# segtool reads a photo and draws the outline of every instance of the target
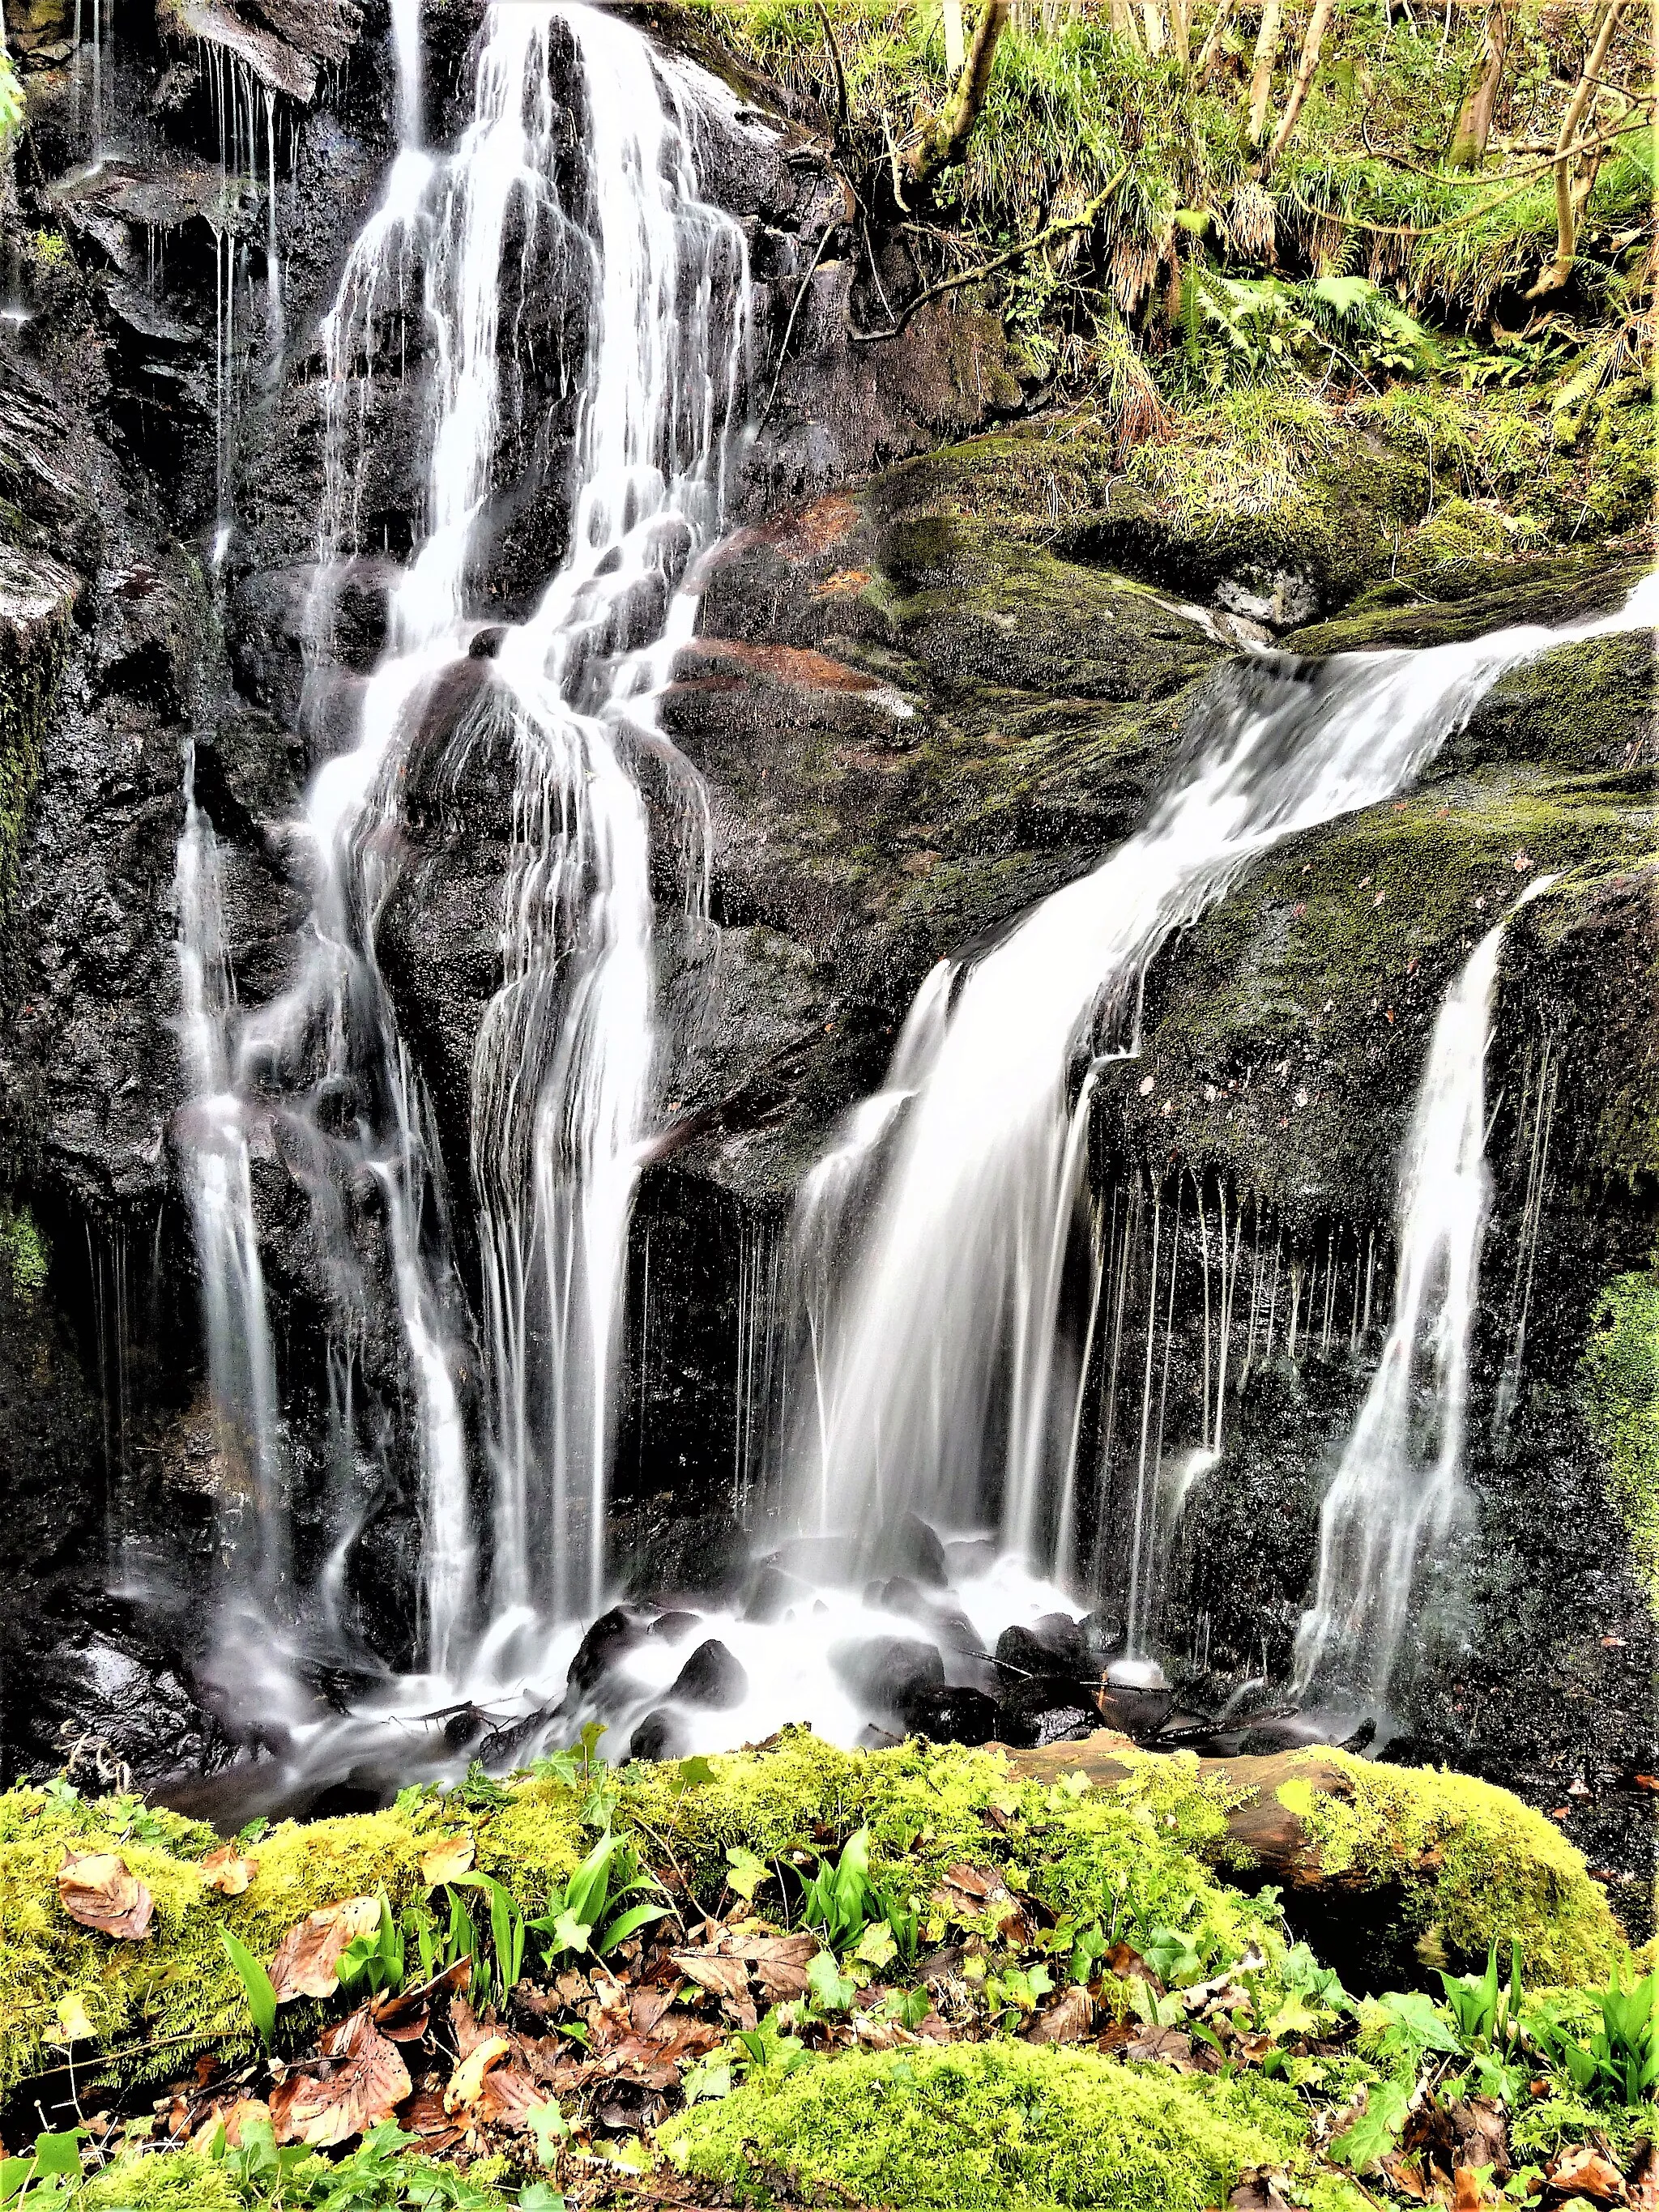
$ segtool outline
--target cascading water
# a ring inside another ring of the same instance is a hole
[[[929,978],[924,1003],[949,1009],[910,1055],[873,1216],[822,1343],[817,1404],[796,1424],[792,1458],[797,1507],[809,1525],[870,1533],[908,1509],[948,1526],[998,1525],[1004,1545],[1065,1583],[1077,1571],[1063,1501],[1071,1475],[1073,1387],[1060,1351],[1060,1289],[1084,1170],[1091,1064],[1133,1052],[1139,984],[1157,947],[1225,890],[1251,860],[1295,833],[1388,798],[1411,780],[1504,669],[1567,638],[1651,622],[1657,601],[1650,581],[1618,615],[1566,632],[1525,627],[1424,651],[1372,653],[1301,665],[1277,657],[1235,665],[1190,729],[1187,769],[1148,823],[1093,872],[1053,895],[977,962]]]
[[[349,1381],[370,1297],[341,1194],[373,1183],[383,1208],[386,1273],[404,1340],[405,1419],[421,1466],[419,1674],[407,1692],[416,1704],[466,1669],[495,1686],[515,1628],[526,1662],[544,1656],[547,1626],[598,1594],[627,1229],[654,1049],[649,842],[633,764],[641,747],[690,776],[655,729],[652,698],[693,620],[686,568],[720,526],[748,386],[750,300],[745,243],[736,221],[699,200],[691,146],[697,101],[719,96],[691,71],[661,61],[631,27],[577,3],[494,5],[477,43],[473,119],[447,158],[421,149],[417,31],[407,4],[396,15],[402,142],[381,203],[354,246],[321,335],[326,368],[325,502],[311,612],[313,698],[325,692],[336,595],[356,555],[374,362],[416,278],[433,357],[424,534],[388,599],[388,647],[363,688],[355,744],[318,770],[298,827],[314,884],[306,959],[291,988],[258,1011],[234,1008],[216,945],[212,831],[191,795],[179,869],[185,1006],[196,1087],[191,1157],[216,1399],[238,1422],[273,1500],[283,1493],[281,1420],[247,1164],[249,1127],[273,1120],[307,1188],[329,1294],[337,1412],[354,1403]],[[395,883],[399,769],[434,687],[470,653],[483,623],[475,581],[503,429],[521,427],[515,325],[502,302],[546,288],[584,317],[580,356],[562,374],[578,390],[568,554],[526,620],[495,627],[483,701],[455,741],[504,740],[514,765],[514,842],[501,930],[501,978],[476,1048],[471,1163],[482,1243],[493,1564],[487,1576],[461,1382],[473,1329],[451,1253],[443,1175],[423,1088],[401,1039],[375,953],[375,921]],[[253,1577],[242,1561],[219,1668],[233,1698],[272,1677],[276,1571]],[[279,1613],[312,1636],[337,1624],[346,1526],[312,1589],[284,1589]],[[556,65],[569,57],[581,106],[575,132],[555,92]]]
[[[1484,936],[1441,1005],[1402,1164],[1395,1310],[1380,1361],[1322,1508],[1317,1587],[1297,1635],[1294,1686],[1297,1695],[1344,1694],[1379,1712],[1390,1694],[1425,1551],[1449,1534],[1464,1502],[1462,1474],[1481,1255],[1490,1205],[1485,1071],[1501,946],[1510,917],[1558,879],[1537,878],[1506,915]]]

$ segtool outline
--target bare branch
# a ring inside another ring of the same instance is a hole
[[[1128,172],[1127,163],[1121,166],[1104,187],[1079,216],[1050,223],[1041,232],[983,264],[927,286],[903,305],[887,327],[866,331],[848,322],[848,336],[854,344],[882,343],[898,336],[923,306],[963,287],[981,282],[1068,235],[1091,228]]]
[[[1560,289],[1567,283],[1576,258],[1579,217],[1589,191],[1575,191],[1573,180],[1574,141],[1595,91],[1596,84],[1622,12],[1624,0],[1607,0],[1596,38],[1563,116],[1553,166],[1558,228],[1555,258],[1525,296],[1534,299]]]

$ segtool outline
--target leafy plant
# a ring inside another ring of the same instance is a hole
[[[833,1867],[827,1856],[820,1856],[817,1872],[805,1887],[799,1915],[801,1924],[819,1934],[831,1950],[837,1954],[859,1944],[873,1927],[884,1923],[898,1954],[908,1963],[915,1959],[920,1932],[920,1914],[894,1894],[873,1883],[869,1872],[870,1832],[865,1826],[848,1837]]]
[[[405,1933],[383,1890],[379,1895],[380,1919],[374,1932],[353,1938],[337,1962],[336,1972],[340,1988],[349,1996],[392,1995],[402,1990],[405,1977]]]
[[[1332,2158],[1361,2174],[1378,2165],[1398,2144],[1412,2101],[1413,2084],[1387,2080],[1370,2086],[1364,2107],[1345,2130],[1334,2137],[1329,2148]]]
[[[85,2130],[78,2128],[62,2133],[44,2133],[37,2136],[32,2154],[0,2158],[0,2205],[8,2212],[45,2212],[63,2203],[82,2176],[80,2140]]]
[[[641,1929],[666,1916],[670,1907],[650,1903],[635,1904],[613,1914],[611,1909],[627,1895],[659,1887],[643,1868],[635,1847],[624,1837],[607,1828],[562,1888],[550,1899],[546,1912],[526,1925],[541,1938],[542,1960],[548,1964],[567,1955],[605,1955]],[[514,1957],[522,1957],[522,1942]]]
[[[276,2005],[273,1985],[263,1963],[228,1929],[220,1929],[221,1942],[242,1984],[253,2025],[267,2051],[271,2048],[275,2029]]]
[[[1486,1971],[1480,1977],[1439,1975],[1462,2045],[1471,2051],[1506,2049],[1518,2036],[1523,1991],[1522,1976],[1522,1948],[1518,1941],[1511,1939],[1507,1987],[1500,1982],[1498,1943],[1492,1942]]]

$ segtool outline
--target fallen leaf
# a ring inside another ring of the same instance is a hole
[[[1239,2184],[1227,2198],[1230,2212],[1291,2212],[1291,2208],[1278,2185],[1283,2175],[1266,2167],[1242,2172]]]
[[[465,2131],[445,2113],[441,2094],[434,2088],[419,2091],[403,2108],[398,2116],[398,2127],[420,2140],[423,2152],[434,2155],[459,2142]]]
[[[50,2040],[65,2045],[94,2038],[95,2030],[87,2010],[84,2000],[78,1991],[69,1991],[59,1996],[56,2002],[57,2033]]]
[[[1390,2153],[1382,2160],[1382,2171],[1397,2193],[1413,2201],[1422,2203],[1427,2201],[1427,2192],[1415,2160]]]
[[[453,1881],[472,1869],[475,1854],[475,1840],[471,1832],[465,1832],[439,1839],[421,1854],[420,1864],[422,1877],[426,1888],[430,1889]]]
[[[476,2115],[484,2121],[520,2131],[532,2125],[529,2116],[545,2104],[544,2094],[528,2072],[511,2061],[493,2066],[484,2075]]]
[[[630,2003],[629,2016],[634,2031],[640,2035],[649,2035],[669,2010],[682,1984],[678,1982],[666,1985],[650,1986],[637,1990]]]
[[[222,1845],[206,1856],[201,1862],[201,1869],[210,1887],[227,1896],[240,1895],[246,1890],[258,1871],[258,1860],[244,1856],[234,1844]]]
[[[1487,2200],[1479,2171],[1474,2167],[1460,2166],[1454,2169],[1452,2212],[1480,2212],[1480,2208]]]
[[[673,1964],[686,1978],[726,2002],[741,2003],[747,1996],[747,1967],[744,1960],[710,1953],[690,1952],[672,1954]]]
[[[1149,2027],[1121,2047],[1121,2055],[1129,2062],[1164,2063],[1185,2073],[1199,2070],[1193,2063],[1191,2037],[1171,2027]]]
[[[1128,1943],[1120,1942],[1102,1960],[1103,1968],[1123,1978],[1138,1978],[1146,1983],[1155,1994],[1163,1994],[1162,1980],[1143,1958]]]
[[[947,1869],[928,1899],[929,1903],[960,1922],[990,1917],[1000,1929],[1024,1917],[1019,1905],[1000,1874],[959,1862]]]
[[[741,1939],[735,1946],[738,1956],[751,1965],[765,1996],[772,2002],[785,2002],[803,1995],[808,1986],[808,1970],[818,1948],[817,1940],[808,1933],[776,1937]]]
[[[319,1909],[295,1925],[281,1941],[269,1970],[273,1992],[278,2005],[303,1996],[321,2000],[334,1994],[338,1986],[336,1968],[342,1953],[356,1936],[373,1934],[380,1923],[380,1905],[375,1898],[356,1897]]]
[[[1581,2144],[1562,2150],[1545,2176],[1552,2187],[1605,2203],[1622,2202],[1625,2194],[1623,2179],[1612,2162],[1592,2145]]]
[[[321,2033],[319,2048],[331,2064],[326,2075],[295,2071],[270,2093],[270,2106],[276,2141],[322,2148],[336,2146],[393,2117],[395,2109],[412,2091],[410,2076],[396,2046],[379,2033],[366,2007]]]
[[[1024,2032],[1024,2041],[1039,2044],[1060,2044],[1084,2040],[1091,2032],[1094,2009],[1093,2002],[1085,1988],[1074,1984],[1067,1988],[1053,2005],[1036,2017]]]
[[[1659,2212],[1659,2144],[1650,2141],[1639,2151],[1626,2179],[1627,2198],[1634,2212]]]
[[[58,1896],[67,1915],[80,1924],[125,1942],[143,1940],[149,1934],[153,1913],[153,1899],[146,1885],[130,1873],[120,1856],[108,1853],[78,1854],[66,1850],[57,1876]]]
[[[446,2112],[470,2111],[479,2102],[487,2071],[508,2056],[513,2047],[506,2037],[495,2034],[478,2042],[456,2068],[443,2098]]]

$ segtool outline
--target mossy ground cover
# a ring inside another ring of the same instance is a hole
[[[1610,1489],[1626,1518],[1632,1548],[1656,1612],[1659,1608],[1659,1267],[1625,1273],[1606,1286],[1596,1304],[1590,1337],[1581,1364],[1580,1384],[1589,1421],[1601,1447]]]
[[[760,1751],[608,1774],[568,1757],[509,1783],[410,1791],[386,1812],[276,1827],[242,1843],[254,1863],[239,1894],[216,1888],[207,1829],[127,1797],[84,1805],[61,1784],[0,1797],[0,2026],[6,2087],[43,2112],[64,2108],[70,2057],[78,2111],[100,2116],[75,2212],[436,2202],[489,2206],[550,2173],[573,2202],[599,2203],[654,2162],[688,2202],[1176,2207],[1222,2203],[1242,2173],[1268,2167],[1329,2212],[1360,2200],[1315,2146],[1358,2085],[1396,2072],[1354,2049],[1355,2006],[1287,1931],[1237,1827],[1257,1786],[1191,1757],[1115,1750],[1100,1778],[1021,1774],[1002,1753],[921,1745],[848,1753],[797,1729]],[[1279,1801],[1305,1834],[1308,1861],[1355,1901],[1381,1891],[1455,1963],[1515,1941],[1541,1979],[1597,1984],[1617,1954],[1617,1928],[1577,1856],[1539,1816],[1486,1784],[1376,1766],[1322,1753],[1324,1767],[1292,1763]],[[398,1990],[416,1971],[280,2006],[269,2068],[227,1933],[267,1966],[296,1921],[351,1896],[383,1896],[382,1923],[441,1929],[446,1907],[484,1875],[501,1884],[497,1905],[467,1927],[476,2011],[449,1981],[401,2014]],[[365,2147],[331,2168],[291,2118],[295,2081],[329,2083],[306,2053],[346,2013],[403,2080],[392,2112],[349,2066],[337,2076]],[[579,1869],[609,1834],[632,1839],[660,1913],[598,1959],[569,1919]],[[114,1851],[153,1902],[149,1934],[128,1942],[69,1919],[56,1884],[65,1850]],[[495,1961],[524,1943],[514,1987]]]

